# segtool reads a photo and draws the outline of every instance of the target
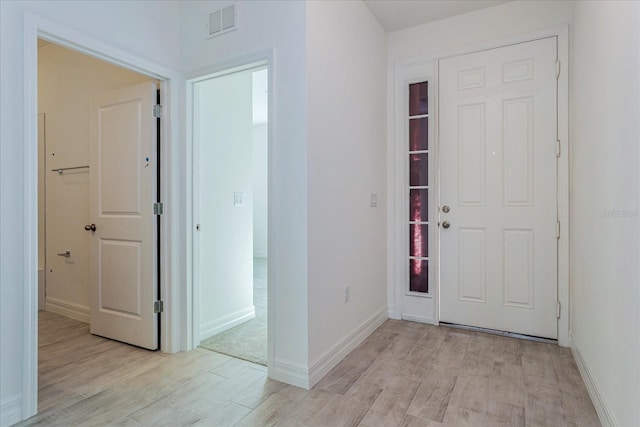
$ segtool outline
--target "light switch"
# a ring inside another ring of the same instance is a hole
[[[377,193],[370,193],[370,207],[377,207]]]

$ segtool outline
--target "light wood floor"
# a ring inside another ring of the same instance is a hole
[[[390,320],[385,323],[310,391],[268,380],[265,368],[202,349],[171,355],[148,351],[90,335],[86,324],[47,312],[40,312],[39,414],[18,425],[73,426],[186,426],[191,425],[214,426],[396,426],[429,427],[443,425],[466,426],[595,426],[600,424],[569,350],[552,345],[428,325]]]

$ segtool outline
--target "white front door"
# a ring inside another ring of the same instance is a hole
[[[557,339],[557,85],[556,75],[557,39],[552,37],[535,41],[444,59],[439,64],[440,103],[439,116],[440,175],[441,179],[439,230],[441,250],[440,321]]]
[[[126,88],[105,93],[93,98],[91,105],[90,150],[90,219],[96,230],[91,232],[90,255],[90,327],[91,333],[149,349],[158,349],[157,315],[153,312],[156,298],[156,245],[154,229],[156,223],[153,208],[156,185],[156,119],[152,116],[156,97],[156,85],[152,81]]]

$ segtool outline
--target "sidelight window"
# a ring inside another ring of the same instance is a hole
[[[428,126],[429,118],[428,113],[428,82],[409,84],[409,138],[408,145],[409,219],[409,292],[429,293],[429,282],[428,278],[429,260],[428,246],[429,234],[428,202],[429,190],[428,169],[429,149]]]

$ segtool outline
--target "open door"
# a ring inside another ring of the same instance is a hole
[[[158,348],[158,324],[154,306],[157,299],[156,270],[157,265],[154,205],[157,184],[156,143],[156,120],[153,110],[156,100],[156,83],[149,82],[101,94],[91,101],[90,149],[90,223],[84,228],[91,234],[90,255],[90,333],[153,350]]]

